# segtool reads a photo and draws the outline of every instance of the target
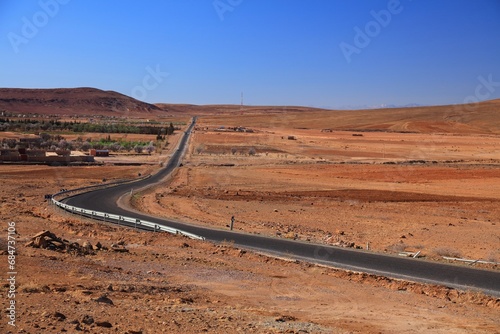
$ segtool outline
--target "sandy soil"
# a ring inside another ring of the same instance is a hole
[[[491,333],[500,329],[498,315],[500,300],[473,293],[463,293],[442,287],[410,283],[373,276],[346,272],[283,259],[277,259],[237,249],[228,244],[215,245],[160,233],[138,232],[83,219],[66,214],[44,202],[43,194],[61,186],[75,186],[82,183],[98,183],[104,174],[110,181],[114,177],[135,176],[138,167],[53,168],[40,166],[31,168],[2,166],[1,208],[4,234],[0,239],[4,248],[7,222],[15,220],[17,231],[17,328],[8,327],[5,312],[0,324],[3,333],[77,333],[83,331],[91,333],[198,333],[202,332],[219,333],[412,333],[416,332]],[[50,230],[58,236],[81,245],[89,241],[93,246],[99,242],[109,248],[112,243],[123,242],[129,253],[99,250],[93,255],[82,256],[23,246],[31,237],[41,230]],[[62,181],[48,184],[42,180],[49,178]],[[1,301],[2,308],[6,309],[8,300],[4,297]],[[8,256],[0,256],[5,264]],[[7,290],[9,285],[3,284],[2,289]]]
[[[3,223],[0,247],[5,250],[8,222],[15,222],[17,231],[16,329],[8,325],[5,310],[0,323],[0,333],[201,333],[489,333],[500,332],[500,300],[479,294],[333,269],[285,259],[278,259],[235,248],[230,244],[216,245],[161,233],[140,232],[72,216],[48,205],[42,195],[64,188],[134,177],[154,171],[162,158],[152,155],[151,163],[134,166],[105,165],[89,167],[1,166],[0,211]],[[210,130],[196,130],[183,165],[169,184],[148,192],[135,204],[145,211],[203,224],[225,227],[231,215],[237,216],[236,228],[245,231],[329,243],[350,243],[379,252],[421,251],[426,257],[439,260],[443,254],[499,261],[499,156],[500,138],[492,134],[440,135],[364,132],[322,132],[318,129],[271,128],[255,126],[255,133],[221,133]],[[69,242],[103,244],[109,250],[98,250],[92,255],[81,255],[24,246],[34,235],[43,230],[49,230]],[[0,305],[6,310],[9,285],[4,283]],[[128,252],[112,251],[111,244],[123,243]],[[200,127],[214,127],[201,118]],[[7,269],[7,258],[5,254],[1,259]]]
[[[437,260],[445,256],[481,259],[493,262],[500,261],[500,236],[498,227],[500,214],[500,137],[432,135],[392,133],[366,133],[361,137],[344,132],[324,133],[312,130],[293,131],[296,140],[287,140],[286,131],[270,133],[262,130],[256,133],[245,134],[198,131],[193,137],[190,154],[170,187],[149,193],[136,204],[152,213],[222,227],[228,224],[232,215],[236,217],[236,228],[244,231],[319,242],[348,244],[381,252],[399,253],[403,251],[416,252]],[[255,147],[257,154],[248,155],[248,147]]]
[[[500,121],[498,114],[500,99],[468,105],[456,105],[425,107],[358,110],[323,110],[304,107],[282,106],[243,106],[202,106],[192,112],[199,112],[203,117],[204,124],[210,126],[230,126],[263,127],[271,130],[280,129],[322,129],[395,132],[434,133],[465,134],[500,134]]]

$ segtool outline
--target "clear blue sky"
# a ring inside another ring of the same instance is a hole
[[[245,104],[258,105],[298,105],[339,108],[388,104],[403,105],[413,103],[430,105],[460,103],[468,98],[491,99],[500,97],[500,0],[494,0],[402,0],[398,1],[282,0],[154,0],[147,1],[56,0],[0,0],[0,87],[94,87],[106,90],[113,90],[151,102],[207,104],[230,103],[239,104],[242,90]]]

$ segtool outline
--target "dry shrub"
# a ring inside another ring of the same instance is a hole
[[[461,253],[458,250],[447,247],[442,247],[434,249],[434,253],[437,255],[442,256],[459,258],[461,257]]]
[[[396,243],[398,244],[394,244],[387,247],[387,251],[388,250],[392,252],[404,252],[408,246],[404,243]]]
[[[24,293],[39,293],[46,292],[50,291],[50,288],[46,285],[41,285],[31,282],[30,283],[24,284],[21,287],[21,291]]]

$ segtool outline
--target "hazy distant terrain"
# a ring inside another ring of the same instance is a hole
[[[104,91],[93,88],[53,89],[18,89],[0,88],[0,111],[4,111],[24,114],[29,113],[71,115],[143,116],[173,114],[202,115],[210,122],[236,126],[244,126],[262,125],[262,117],[270,118],[269,127],[318,128],[328,128],[340,130],[411,132],[423,133],[500,134],[500,99],[469,105],[429,106],[421,107],[354,110],[332,110],[295,106],[258,106],[169,104],[165,103],[151,104],[145,103],[113,91]]]
[[[15,260],[21,270],[17,280],[19,327],[30,332],[175,333],[345,333],[407,333],[422,332],[485,333],[498,332],[500,298],[442,286],[317,266],[306,262],[277,259],[246,249],[238,249],[230,242],[219,244],[190,240],[183,237],[130,229],[65,213],[44,201],[44,194],[96,184],[128,179],[157,172],[175,151],[191,117],[199,115],[181,165],[170,178],[147,190],[135,190],[130,198],[123,198],[122,204],[151,215],[226,230],[231,216],[235,217],[234,231],[346,248],[362,248],[370,252],[422,257],[428,261],[451,262],[442,256],[484,261],[464,265],[499,270],[498,228],[500,213],[500,99],[471,105],[353,110],[333,110],[294,106],[249,106],[231,105],[147,104],[116,92],[87,88],[69,89],[0,89],[0,119],[7,124],[0,133],[3,155],[21,157],[14,165],[8,158],[0,165],[0,213],[5,221],[15,222],[19,249]],[[21,152],[61,151],[85,157],[94,149],[109,149],[110,156],[96,157],[96,164],[52,167],[23,162]],[[0,237],[0,255],[8,256],[6,234]],[[42,237],[49,243],[42,247],[41,230],[55,235]],[[172,123],[177,127],[173,135],[163,131]],[[39,147],[23,148],[36,142]]]

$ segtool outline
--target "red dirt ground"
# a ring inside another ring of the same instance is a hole
[[[61,189],[133,177],[155,171],[170,153],[166,150],[139,166],[114,166],[114,160],[104,160],[104,166],[66,167],[0,165],[0,212],[3,222],[0,249],[6,249],[8,221],[17,223],[16,328],[7,325],[8,282],[2,285],[0,332],[5,333],[310,333],[500,333],[500,299],[438,286],[414,283],[312,265],[284,258],[278,259],[233,247],[230,243],[216,245],[161,233],[140,232],[72,216],[48,205],[43,196]],[[195,223],[226,228],[232,214],[236,216],[236,230],[327,243],[351,244],[378,252],[419,251],[429,259],[442,261],[442,254],[500,262],[500,198],[500,149],[498,101],[478,105],[480,113],[463,108],[438,107],[431,109],[341,112],[335,113],[294,108],[247,108],[242,116],[235,106],[188,107],[190,111],[198,110],[201,116],[182,167],[168,183],[135,196],[133,203],[142,210]],[[113,243],[123,243],[128,252],[100,250],[93,255],[80,255],[28,247],[24,245],[40,230],[49,230],[69,242],[102,244],[110,250]],[[255,133],[214,132],[219,126],[242,126],[253,129]],[[120,161],[138,162],[142,157],[119,157]],[[412,111],[416,116],[410,123],[407,119]],[[8,256],[0,257],[6,269]],[[498,266],[488,265],[491,270],[498,270]],[[320,132],[331,127],[334,132]]]

